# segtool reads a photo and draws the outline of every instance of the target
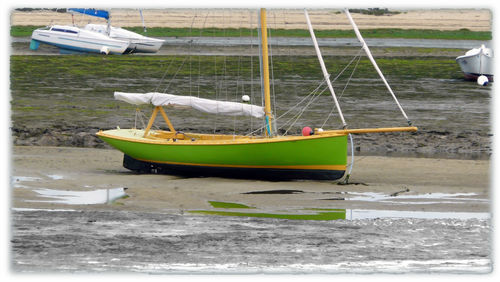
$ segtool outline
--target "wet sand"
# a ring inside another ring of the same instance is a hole
[[[210,201],[239,203],[254,207],[262,211],[282,211],[312,208],[362,209],[456,212],[489,212],[490,160],[462,160],[415,158],[400,158],[365,156],[356,156],[353,171],[350,178],[351,185],[340,185],[336,182],[328,181],[300,181],[278,182],[241,180],[218,178],[187,178],[165,175],[140,175],[131,172],[122,167],[122,154],[116,150],[85,148],[24,146],[15,146],[12,151],[12,208],[105,210],[167,213],[176,214],[194,210],[211,210]],[[117,200],[113,204],[91,205],[72,205],[55,203],[52,199],[42,197],[33,190],[42,188],[66,191],[89,191],[99,189],[110,189],[126,186],[129,197]],[[250,192],[271,190],[295,190],[299,192],[287,194],[244,194]],[[456,196],[433,197],[433,195],[447,194]],[[375,200],[381,197],[385,200]]]

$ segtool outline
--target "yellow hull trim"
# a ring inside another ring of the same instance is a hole
[[[226,138],[218,138],[217,136],[213,139],[196,140],[192,141],[188,138],[183,140],[181,139],[177,139],[173,142],[173,137],[167,138],[157,138],[149,136],[147,137],[143,137],[142,130],[133,130],[136,134],[119,134],[126,131],[130,129],[121,129],[117,130],[100,131],[95,135],[110,138],[118,140],[140,143],[151,144],[185,145],[217,145],[240,144],[246,144],[267,143],[289,141],[297,141],[307,139],[313,139],[348,135],[341,132],[333,132],[325,134],[308,136],[283,136],[268,138],[255,138],[243,136],[237,136],[227,135]],[[210,134],[193,134],[191,135],[208,136]],[[112,134],[117,132],[118,134]],[[188,133],[184,133],[188,136]]]

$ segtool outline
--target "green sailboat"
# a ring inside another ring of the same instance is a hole
[[[412,126],[377,66],[374,64],[410,125],[405,127],[357,129],[348,129],[342,114],[317,44],[307,11],[305,14],[323,73],[343,123],[343,129],[333,130],[315,129],[298,136],[280,136],[274,133],[273,126],[274,117],[271,108],[266,17],[266,9],[260,9],[261,61],[261,73],[264,96],[264,107],[234,102],[217,101],[187,96],[180,96],[163,93],[153,93],[139,94],[115,92],[116,99],[138,105],[151,104],[155,106],[148,124],[145,129],[116,129],[97,132],[97,136],[115,148],[124,153],[124,166],[131,170],[147,173],[155,173],[178,174],[196,176],[218,176],[243,178],[280,179],[303,179],[334,180],[342,178],[346,171],[348,134],[405,131],[416,131],[418,128]],[[176,131],[163,108],[168,106],[189,106],[204,112],[231,115],[244,115],[262,118],[264,123],[264,134],[260,136],[189,133]],[[167,124],[168,130],[152,130],[151,128],[159,113]],[[368,55],[369,51],[347,10],[345,10]]]

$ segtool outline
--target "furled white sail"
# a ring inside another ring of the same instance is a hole
[[[265,116],[264,107],[235,102],[223,101],[219,101],[195,97],[189,96],[182,96],[163,93],[131,93],[115,92],[114,95],[115,99],[136,105],[149,104],[156,106],[171,106],[190,107],[200,111],[208,113],[235,116],[241,115],[259,118]]]

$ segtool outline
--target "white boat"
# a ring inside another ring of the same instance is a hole
[[[114,39],[102,34],[90,31],[73,26],[61,25],[53,25],[47,27],[34,30],[32,34],[30,48],[34,50],[38,49],[40,43],[52,45],[60,48],[62,52],[66,51],[73,52],[87,52],[107,54],[123,54],[129,46],[129,42],[127,41]]]
[[[493,81],[493,50],[489,48],[485,47],[485,45],[481,45],[481,47],[472,49],[467,51],[465,55],[457,57],[456,60],[465,76],[466,79],[471,80],[477,80],[481,76],[486,76],[489,81]]]
[[[82,8],[70,8],[69,11],[73,13],[78,13],[106,19],[107,23],[106,25],[102,24],[88,24],[83,28],[86,30],[102,34],[115,39],[129,42],[129,46],[125,52],[126,53],[156,53],[160,49],[163,44],[164,40],[149,37],[118,27],[111,26],[110,13],[105,10],[101,10]],[[143,21],[143,26],[145,27]],[[142,11],[141,14],[142,19]]]
[[[129,46],[125,53],[156,53],[160,49],[164,42],[164,40],[148,37],[142,35],[122,28],[110,26],[108,34],[108,26],[103,24],[88,24],[83,28],[86,30],[99,33],[105,35],[109,35],[111,38],[123,41],[129,41]]]

